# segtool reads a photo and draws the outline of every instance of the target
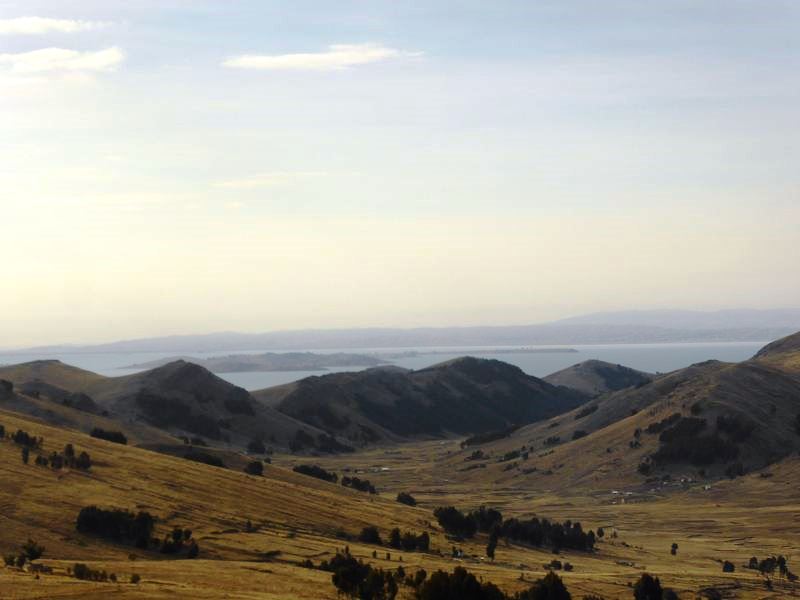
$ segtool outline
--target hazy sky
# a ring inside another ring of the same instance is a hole
[[[404,1],[0,0],[0,346],[227,330],[257,331],[311,327],[527,323],[604,309],[674,307],[699,308],[798,306],[800,298],[800,3],[794,0]]]

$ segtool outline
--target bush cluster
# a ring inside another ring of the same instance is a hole
[[[377,494],[376,488],[371,484],[369,480],[363,479],[356,477],[343,476],[341,480],[342,486],[351,488],[356,490],[373,494]]]
[[[96,427],[90,432],[90,436],[96,438],[120,444],[127,444],[127,438],[121,431],[111,431]]]
[[[335,472],[330,472],[316,465],[310,465],[303,464],[293,467],[294,472],[313,477],[333,483],[338,483],[338,477]]]

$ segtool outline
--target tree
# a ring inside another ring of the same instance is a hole
[[[29,561],[33,561],[39,558],[44,554],[45,548],[29,538],[26,543],[22,547],[22,551]]]
[[[91,466],[91,460],[89,454],[83,450],[80,454],[76,460],[75,465],[77,469],[84,470],[89,470]]]
[[[383,545],[378,530],[375,526],[368,526],[363,528],[358,537],[358,541],[365,543],[377,545]]]
[[[531,588],[518,596],[518,600],[571,600],[571,596],[561,578],[555,572],[551,571],[542,578],[535,582]]]
[[[723,564],[723,572],[730,573],[736,572],[735,571],[735,565],[731,562],[726,560]]]
[[[489,539],[486,549],[486,553],[487,557],[493,561],[495,557],[495,552],[497,545],[498,541],[498,537],[496,532],[492,532]]]
[[[671,548],[671,554],[676,556],[678,548],[678,544],[676,543],[672,543]]]
[[[24,446],[21,451],[21,457],[22,461],[24,464],[28,464],[29,460],[29,456],[30,452],[28,447]]]
[[[634,596],[635,600],[663,600],[663,591],[659,579],[644,572],[634,586]]]

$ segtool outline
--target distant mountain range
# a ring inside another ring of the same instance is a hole
[[[202,366],[212,372],[217,373],[251,372],[256,371],[309,371],[322,370],[332,367],[372,367],[380,365],[386,362],[378,357],[360,354],[338,353],[325,354],[306,352],[288,352],[282,353],[236,354],[202,359],[194,357],[181,356],[164,358],[126,366],[121,368],[128,369],[149,369],[165,365],[178,360],[184,360]]]
[[[800,329],[800,309],[780,309],[764,310],[743,309],[715,311],[656,310],[595,313],[541,324],[513,326],[439,327],[402,329],[393,328],[332,329],[281,331],[254,334],[229,332],[147,338],[92,345],[49,346],[26,349],[25,353],[111,352],[160,352],[177,353],[198,352],[378,348],[403,348],[449,346],[511,346],[637,343],[763,341],[779,338]]]

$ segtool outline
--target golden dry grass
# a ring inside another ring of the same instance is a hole
[[[717,484],[707,491],[697,486],[658,492],[638,490],[621,503],[614,493],[547,488],[531,478],[504,482],[494,470],[466,480],[454,468],[457,442],[426,442],[313,461],[341,472],[346,468],[363,470],[382,492],[377,498],[293,473],[286,466],[310,460],[279,456],[262,479],[91,438],[77,432],[54,428],[10,412],[0,411],[0,422],[9,430],[20,428],[44,437],[47,452],[71,443],[89,452],[95,463],[90,473],[60,472],[21,463],[19,448],[7,439],[0,443],[0,549],[5,555],[30,536],[47,548],[42,562],[53,567],[54,574],[39,576],[0,567],[0,598],[266,598],[333,599],[336,595],[328,573],[296,566],[302,559],[326,559],[346,543],[336,537],[338,529],[354,535],[365,525],[376,525],[385,537],[391,528],[431,532],[434,554],[395,552],[386,560],[386,549],[350,542],[352,554],[384,568],[450,570],[459,563],[508,591],[521,590],[544,573],[543,565],[554,557],[547,551],[500,543],[494,564],[483,559],[486,536],[457,545],[465,551],[465,559],[450,558],[450,543],[432,520],[431,508],[445,503],[468,508],[485,503],[500,507],[505,513],[577,520],[592,528],[603,526],[618,534],[599,543],[597,553],[563,552],[559,559],[574,564],[574,571],[562,574],[575,599],[591,592],[610,598],[631,598],[629,586],[644,569],[659,575],[665,584],[692,598],[704,586],[728,587],[739,598],[786,598],[798,592],[779,580],[769,593],[758,575],[740,567],[752,555],[787,554],[792,568],[800,533],[800,509],[797,486],[800,463],[795,457],[775,467],[771,478],[751,476]],[[79,508],[91,504],[149,511],[161,519],[157,529],[162,534],[176,525],[192,528],[201,548],[200,560],[170,559],[76,534],[74,523]],[[66,569],[77,561],[117,574],[122,584],[82,582],[66,576]],[[421,500],[421,507],[410,508],[393,501],[399,490],[409,490]],[[726,559],[738,565],[736,574],[723,574],[720,561]],[[143,578],[137,586],[127,582],[134,572]],[[258,528],[253,534],[243,530],[248,519]],[[671,542],[680,544],[677,557],[668,553]],[[410,598],[410,590],[402,588],[402,597]]]

